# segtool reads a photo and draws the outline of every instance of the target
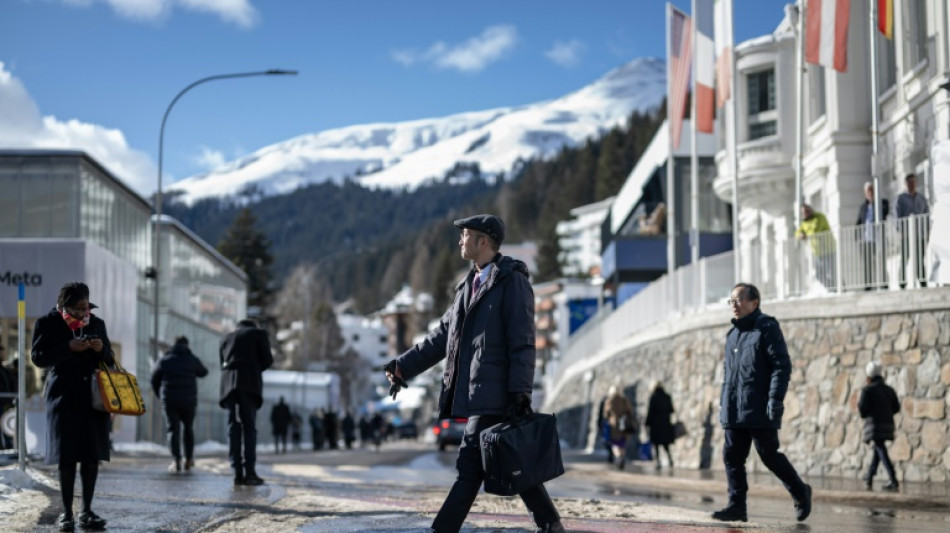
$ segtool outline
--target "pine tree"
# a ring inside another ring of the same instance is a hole
[[[271,278],[270,266],[274,262],[269,250],[271,245],[264,234],[256,228],[257,218],[249,208],[244,208],[239,213],[235,220],[219,243],[217,248],[220,253],[244,271],[248,277],[248,306],[266,310],[272,293],[270,286]]]

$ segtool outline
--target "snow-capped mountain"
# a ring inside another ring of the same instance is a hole
[[[477,164],[483,175],[508,174],[519,161],[553,156],[565,145],[575,146],[624,122],[634,110],[646,111],[659,106],[666,92],[665,63],[661,59],[641,58],[615,69],[593,83],[569,95],[541,103],[404,122],[357,125],[304,135],[266,147],[208,173],[190,177],[174,184],[172,188],[184,192],[183,199],[190,202],[203,197],[232,195],[252,185],[267,194],[285,193],[307,184],[353,177],[372,187],[415,187],[429,180],[442,178],[457,165]]]

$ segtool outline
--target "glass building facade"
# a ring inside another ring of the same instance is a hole
[[[91,243],[92,253],[114,256],[126,271],[135,270],[135,283],[113,287],[100,285],[96,294],[116,290],[135,292],[134,300],[126,293],[134,314],[125,333],[110,327],[110,337],[122,334],[135,341],[121,348],[123,365],[136,373],[149,408],[147,414],[138,420],[134,434],[135,439],[162,442],[165,434],[160,405],[150,389],[149,376],[152,363],[154,283],[144,275],[152,260],[152,205],[83,152],[54,150],[0,150],[0,274],[37,270],[23,264],[23,246],[33,241],[47,247],[79,242]],[[192,350],[210,370],[209,376],[199,381],[199,408],[195,427],[197,439],[226,441],[224,414],[217,404],[219,376],[218,343],[223,334],[233,329],[246,312],[246,276],[194,233],[167,216],[162,221],[158,347],[165,351],[179,335],[188,336]],[[17,316],[0,306],[0,340],[12,356],[17,344]],[[27,316],[25,361],[29,359],[33,325],[38,316]],[[56,288],[50,279],[40,299],[55,301]],[[0,288],[0,299],[10,299],[11,289],[9,282]],[[40,372],[32,368],[36,383],[26,389],[38,393]]]

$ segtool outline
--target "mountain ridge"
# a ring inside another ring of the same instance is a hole
[[[425,183],[444,178],[461,165],[491,179],[509,175],[527,160],[549,158],[566,146],[578,146],[590,138],[596,138],[627,120],[631,112],[652,110],[661,104],[666,90],[664,60],[655,58],[639,58],[613,69],[592,83],[562,97],[537,103],[460,113],[447,116],[398,122],[355,125],[306,134],[267,146],[209,172],[184,179],[171,186],[181,200],[190,203],[208,197],[235,196],[250,187],[266,196],[291,192],[303,186],[329,181],[341,182],[348,177],[368,187],[413,189]]]

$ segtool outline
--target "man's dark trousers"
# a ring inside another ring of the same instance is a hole
[[[725,443],[723,455],[728,483],[730,503],[745,507],[748,488],[745,464],[753,442],[762,461],[781,481],[794,499],[805,495],[805,485],[785,455],[779,451],[778,429],[725,429]]]
[[[484,478],[479,441],[480,431],[505,420],[501,416],[482,415],[469,418],[459,451],[456,465],[458,476],[431,527],[438,533],[458,533],[481,487]],[[539,527],[559,521],[560,518],[543,484],[519,494]]]
[[[185,459],[193,459],[194,441],[193,423],[196,410],[195,406],[173,405],[164,405],[167,424],[166,430],[169,435],[169,443],[171,454],[176,460],[180,460],[182,456],[181,450],[182,424],[184,427],[184,437]]]
[[[257,440],[256,421],[256,413],[257,409],[255,399],[247,394],[235,393],[228,406],[229,458],[232,466],[239,474],[243,472],[240,468],[254,470],[256,462],[256,444]]]

